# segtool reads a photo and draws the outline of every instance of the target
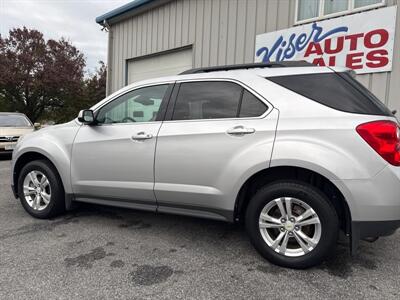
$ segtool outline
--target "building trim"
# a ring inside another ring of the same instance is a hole
[[[131,11],[140,7],[150,2],[155,1],[153,0],[136,0],[108,12],[100,16],[99,16],[95,19],[97,23],[102,25],[104,23],[103,22],[121,15],[129,11]]]
[[[193,49],[193,44],[189,44],[179,47],[173,48],[165,50],[152,53],[144,55],[137,56],[127,59],[128,61],[139,60],[145,58],[149,58],[159,56],[161,55],[179,51],[189,49]]]

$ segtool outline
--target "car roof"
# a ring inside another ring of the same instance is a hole
[[[338,67],[305,66],[293,67],[288,67],[273,67],[275,68],[262,67],[247,69],[248,68],[229,70],[220,70],[197,73],[186,73],[186,71],[180,74],[171,76],[161,77],[139,81],[131,84],[126,87],[130,87],[150,84],[194,79],[219,78],[236,79],[245,75],[252,74],[264,77],[268,77],[283,76],[304,74],[327,73],[350,71],[348,68]]]
[[[261,67],[247,68],[245,64],[242,70],[237,68],[230,70],[220,70],[194,73],[190,73],[189,70],[177,75],[148,79],[135,82],[130,84],[115,92],[93,106],[92,109],[95,110],[110,99],[134,89],[142,86],[173,83],[173,82],[180,81],[201,79],[208,80],[216,80],[220,79],[229,80],[235,80],[240,81],[250,75],[254,75],[265,78],[268,77],[284,76],[304,74],[329,73],[349,71],[350,69],[339,67],[335,67],[315,66],[310,64],[306,66],[298,66],[272,67]]]

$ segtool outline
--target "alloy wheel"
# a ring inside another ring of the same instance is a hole
[[[35,210],[40,211],[45,209],[49,205],[51,197],[51,190],[50,183],[47,177],[40,171],[35,170],[28,173],[24,178],[23,187],[25,199],[29,206]]]
[[[300,199],[289,197],[282,197],[269,202],[262,210],[259,217],[259,229],[262,236],[267,245],[279,254],[290,257],[297,257],[305,255],[315,249],[321,237],[321,222],[316,212],[306,203]]]

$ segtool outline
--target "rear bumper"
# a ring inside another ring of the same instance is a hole
[[[352,238],[356,238],[360,239],[372,237],[388,236],[393,234],[400,226],[400,220],[396,220],[392,221],[372,221],[370,222],[366,221],[362,221],[358,222],[356,221],[352,222]]]
[[[341,181],[345,188],[345,197],[349,206],[351,214],[351,253],[355,254],[360,240],[367,238],[375,238],[383,236],[388,236],[394,233],[400,226],[400,167],[396,167],[389,165],[372,178],[360,180],[345,180]]]
[[[351,243],[350,250],[352,255],[358,254],[357,253],[358,246],[361,239],[370,238],[377,238],[383,236],[388,236],[393,234],[400,226],[400,220],[394,220],[390,221],[353,221],[351,227]]]
[[[342,180],[339,183],[346,188],[343,189],[345,198],[346,199],[350,209],[352,221],[357,222],[368,222],[395,221],[400,220],[400,167],[396,167],[388,165],[376,175],[369,179],[364,179]]]

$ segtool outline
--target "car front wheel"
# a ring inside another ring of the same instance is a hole
[[[30,162],[23,167],[19,175],[18,184],[18,193],[22,205],[27,212],[34,217],[44,219],[53,217],[63,212],[65,207],[64,195],[64,191],[61,180],[56,170],[52,164],[45,160],[39,160]]]
[[[304,269],[319,264],[335,249],[339,228],[336,210],[323,193],[314,187],[306,183],[294,181],[272,183],[259,190],[252,198],[246,212],[246,226],[253,244],[260,254],[273,263],[285,267]]]

